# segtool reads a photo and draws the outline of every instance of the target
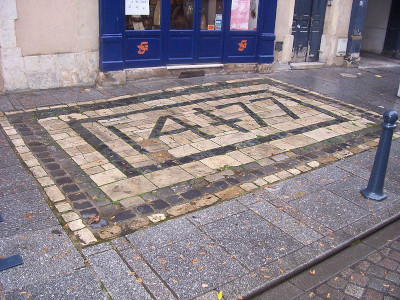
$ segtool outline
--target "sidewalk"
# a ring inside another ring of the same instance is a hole
[[[198,162],[204,163],[209,169],[206,177],[217,173],[219,179],[200,184],[192,169],[185,169],[186,160],[181,162],[182,168],[192,175],[183,186],[179,181],[164,186],[151,175],[159,171],[134,167],[157,188],[157,193],[135,192],[141,205],[124,207],[120,200],[99,182],[93,187],[84,168],[77,159],[66,158],[62,148],[69,149],[69,145],[56,144],[54,134],[62,135],[66,132],[52,132],[46,124],[36,122],[44,117],[78,116],[83,110],[98,103],[75,103],[65,107],[53,107],[10,114],[6,116],[17,130],[7,126],[4,116],[1,123],[9,136],[0,138],[1,163],[0,176],[1,184],[0,211],[5,221],[0,224],[0,247],[2,257],[20,253],[25,264],[0,273],[0,282],[6,299],[210,299],[216,299],[218,291],[222,291],[225,299],[245,297],[261,287],[267,287],[284,280],[400,217],[400,195],[399,182],[400,149],[398,140],[393,143],[386,184],[389,198],[381,203],[363,199],[358,192],[366,186],[374,156],[374,150],[344,158],[374,146],[379,135],[379,127],[372,124],[380,121],[377,114],[298,89],[278,82],[269,92],[281,100],[279,108],[286,114],[300,114],[296,107],[288,106],[289,100],[309,105],[320,114],[337,114],[344,109],[354,109],[356,114],[351,122],[364,126],[328,140],[333,144],[316,143],[285,150],[283,144],[273,143],[280,152],[269,153],[268,164],[260,165],[267,157],[258,157],[230,168],[222,168],[207,164],[212,157],[199,157],[195,170],[199,168]],[[262,121],[252,114],[250,119],[239,110],[228,110],[226,121],[236,117],[237,121],[223,123],[228,133],[239,128],[246,128],[242,118],[258,124],[248,130],[258,130]],[[111,200],[103,198],[92,201],[72,198],[78,193],[70,182],[61,183],[59,178],[66,178],[66,172],[83,194],[90,195],[88,191],[101,189]],[[212,85],[209,92],[221,92],[228,84],[247,92],[249,81],[229,81],[221,85]],[[138,220],[147,220],[145,228],[157,215],[172,219],[129,234],[129,228],[137,229]],[[81,212],[95,208],[108,227]],[[12,140],[26,167],[30,169],[34,177],[28,174],[8,144]],[[7,99],[19,97],[12,105],[24,103],[28,108],[30,94],[25,94],[23,103],[21,95],[6,95]],[[253,82],[253,92],[257,84],[266,86],[265,77],[247,75]],[[56,201],[49,196],[49,187],[58,187],[62,192],[58,196],[63,198]],[[264,145],[260,143],[245,145],[241,148],[251,159],[255,154],[245,148]],[[125,101],[121,97],[102,109],[119,111],[119,107],[109,105]],[[177,136],[189,130],[173,125],[170,129]],[[198,209],[181,217],[174,217],[170,210],[189,212]],[[83,247],[93,242],[81,235],[83,230],[99,244]],[[36,104],[55,104],[43,99],[39,91]],[[111,240],[117,227],[124,228],[119,237]],[[169,187],[175,194],[167,193],[164,199],[159,195]],[[152,209],[150,214],[139,210],[145,205]],[[73,222],[84,225],[75,231],[71,227]],[[168,202],[176,194],[180,200],[175,203]],[[311,127],[302,132],[307,134],[319,127]],[[142,90],[151,90],[152,86],[143,84]],[[245,192],[249,193],[230,200],[225,200]],[[279,131],[279,124],[267,124]],[[75,214],[83,218],[77,219],[67,219]],[[183,100],[202,101],[203,97]],[[39,118],[26,119],[29,113]],[[166,202],[168,208],[155,206]],[[70,205],[68,209],[60,208],[60,204]],[[106,228],[110,234],[107,239],[104,235]],[[172,81],[162,83],[170,88]],[[144,180],[136,188],[144,188]],[[308,103],[306,97],[316,97]],[[178,151],[168,151],[178,157]],[[201,208],[218,201],[214,206]],[[117,88],[108,90],[117,94]],[[324,123],[323,127],[337,125]],[[192,132],[199,130],[190,125]],[[183,83],[175,81],[176,87]],[[220,99],[227,99],[225,93]],[[45,135],[45,129],[52,135]],[[71,126],[76,126],[72,118]],[[115,180],[125,180],[123,176]]]

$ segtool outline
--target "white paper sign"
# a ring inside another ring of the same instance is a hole
[[[125,0],[125,15],[148,15],[150,14],[149,7],[149,0]]]

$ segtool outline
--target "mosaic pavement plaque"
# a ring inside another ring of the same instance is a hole
[[[377,138],[377,114],[267,78],[239,80],[177,88],[123,97],[9,113],[1,119],[1,123],[23,160],[49,196],[50,202],[82,243],[94,242],[98,238],[110,238],[163,219],[170,215],[175,216],[218,201],[227,199],[275,181],[296,175],[318,166],[367,149],[363,142]]]

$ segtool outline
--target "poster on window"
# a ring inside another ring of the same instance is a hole
[[[231,17],[231,24],[230,26],[231,30],[248,30],[249,19],[250,5],[250,0],[232,0]]]
[[[149,5],[149,0],[125,0],[125,15],[148,15],[150,14]]]

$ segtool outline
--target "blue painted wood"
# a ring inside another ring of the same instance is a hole
[[[23,264],[22,257],[18,254],[11,256],[6,258],[0,259],[0,271],[3,271],[7,269],[12,268],[19,265]]]
[[[171,9],[169,0],[161,0],[161,19],[160,30],[145,30],[141,31],[125,30],[125,23],[124,0],[99,0],[100,8],[100,69],[104,71],[121,70],[125,68],[132,68],[156,66],[161,66],[169,64],[222,62],[227,63],[240,63],[250,62],[273,63],[274,33],[276,6],[277,0],[259,0],[259,6],[257,31],[230,31],[230,22],[231,0],[224,0],[223,11],[222,30],[200,30],[201,20],[201,0],[194,0],[193,28],[189,30],[170,30],[170,13]]]
[[[352,5],[352,9],[349,27],[348,38],[347,51],[347,55],[355,54],[359,54],[361,49],[362,34],[366,15],[367,10],[368,0],[354,0]]]
[[[105,71],[119,70],[123,69],[123,42],[122,27],[124,19],[121,19],[121,12],[123,3],[122,1],[104,0],[99,0],[100,29],[100,70]]]

